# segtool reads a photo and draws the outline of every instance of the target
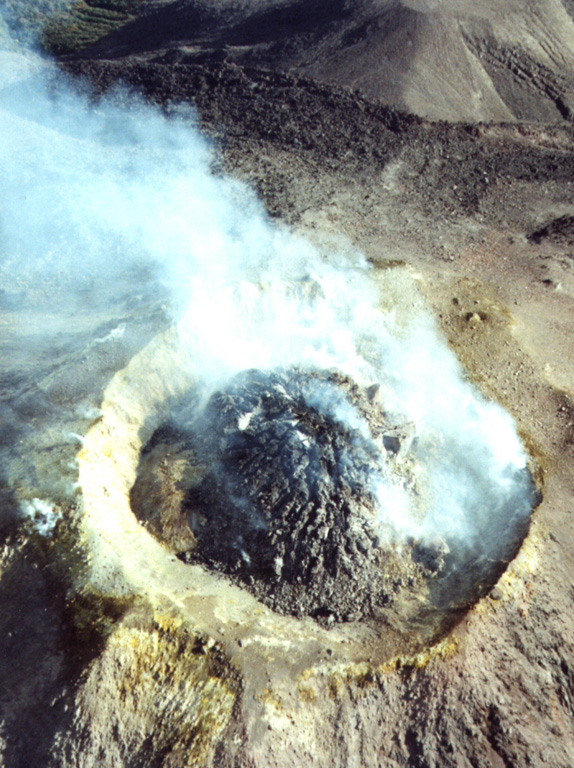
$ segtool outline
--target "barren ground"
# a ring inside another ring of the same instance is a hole
[[[254,185],[271,214],[317,241],[349,242],[361,248],[378,271],[383,289],[393,262],[405,262],[473,382],[514,415],[524,440],[539,465],[544,498],[534,515],[529,538],[495,589],[445,633],[400,651],[401,637],[386,645],[367,632],[328,634],[328,630],[277,619],[227,585],[219,594],[198,574],[192,597],[182,599],[179,568],[166,565],[151,544],[140,557],[168,579],[165,596],[153,587],[132,602],[70,587],[68,572],[82,572],[73,543],[58,542],[69,560],[55,565],[49,547],[15,537],[6,521],[0,596],[4,614],[0,656],[4,678],[2,747],[5,766],[284,766],[538,767],[569,768],[574,764],[574,529],[573,525],[574,357],[574,242],[568,225],[544,226],[574,214],[574,131],[567,123],[444,124],[409,116],[354,94],[294,76],[226,62],[159,63],[135,55],[108,61],[101,57],[67,63],[69,72],[87,75],[102,90],[121,78],[158,102],[185,100],[197,105],[202,125],[217,143],[220,168]],[[157,306],[150,299],[140,311],[138,328],[115,361],[74,356],[77,339],[55,357],[53,348],[31,362],[11,359],[3,384],[8,442],[23,454],[27,447],[25,402],[39,425],[52,424],[50,406],[73,400],[78,391],[104,390],[116,370],[133,363],[112,393],[147,363],[135,355],[162,326]],[[4,506],[10,512],[19,489],[38,481],[31,459],[6,485]],[[93,425],[86,424],[94,451],[105,451]],[[98,320],[110,323],[134,311],[118,305],[117,317]],[[9,329],[14,317],[6,308],[1,319]],[[65,372],[71,363],[79,367],[72,380]],[[135,536],[127,520],[120,536]]]

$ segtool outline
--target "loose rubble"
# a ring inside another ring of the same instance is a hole
[[[383,412],[376,385],[364,390],[347,377],[334,372],[289,369],[269,372],[249,370],[236,377],[229,386],[213,395],[204,409],[182,426],[162,426],[147,448],[158,452],[166,442],[176,443],[195,468],[181,503],[179,531],[184,517],[192,534],[193,545],[177,554],[187,562],[200,562],[210,569],[223,572],[278,612],[315,618],[323,624],[380,617],[402,587],[423,589],[423,575],[436,572],[442,562],[431,553],[425,558],[420,552],[416,563],[407,547],[400,556],[382,537],[374,489],[376,482],[397,482],[414,489],[416,484],[404,460],[415,440],[415,426]],[[135,486],[135,508],[146,493]]]

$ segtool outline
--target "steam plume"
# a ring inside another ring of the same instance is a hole
[[[166,116],[121,90],[94,105],[33,56],[2,55],[0,113],[2,188],[1,243],[3,258],[0,274],[7,301],[17,301],[23,289],[40,300],[47,295],[55,310],[91,303],[102,308],[146,287],[162,285],[185,348],[209,392],[242,369],[305,366],[338,369],[364,384],[380,383],[385,408],[417,424],[416,462],[425,492],[425,514],[414,511],[399,481],[377,483],[383,535],[401,542],[407,535],[430,541],[440,535],[485,557],[488,539],[504,536],[509,524],[529,515],[531,504],[526,458],[510,417],[497,406],[484,400],[467,382],[454,355],[440,339],[431,317],[420,313],[399,320],[392,312],[381,313],[369,265],[361,254],[324,254],[285,228],[271,222],[255,195],[242,183],[211,173],[212,149],[195,127],[191,110],[180,108]],[[357,416],[338,404],[337,417],[356,425]]]

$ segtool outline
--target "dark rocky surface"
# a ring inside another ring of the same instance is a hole
[[[390,258],[408,259],[450,342],[475,383],[514,414],[520,432],[539,461],[545,495],[525,545],[490,596],[454,620],[440,645],[403,638],[398,656],[383,651],[384,637],[369,638],[357,649],[358,626],[342,642],[335,629],[320,644],[304,622],[290,625],[289,634],[264,633],[262,609],[252,611],[251,630],[237,624],[237,592],[226,593],[230,614],[192,583],[169,610],[155,592],[146,602],[110,607],[87,593],[79,600],[57,581],[45,579],[46,557],[11,534],[10,518],[19,508],[8,492],[3,497],[2,601],[4,618],[3,667],[8,682],[2,697],[1,754],[5,766],[171,766],[184,764],[222,767],[275,766],[474,768],[545,766],[569,768],[574,764],[574,625],[574,541],[572,518],[574,436],[572,299],[574,287],[568,220],[572,217],[574,144],[570,126],[534,123],[451,126],[421,121],[338,89],[254,68],[217,63],[168,64],[188,55],[176,50],[158,64],[126,56],[123,60],[74,62],[68,70],[89,75],[100,88],[122,79],[158,102],[190,98],[198,107],[202,124],[216,140],[219,166],[256,186],[272,214],[313,234],[338,231],[365,249],[373,264],[384,268]],[[44,434],[40,413],[45,383],[55,403],[60,392],[74,400],[75,370],[84,347],[71,337],[69,352],[53,359],[50,345],[41,360],[6,357],[3,396],[12,429],[4,433],[11,452],[21,455],[20,474],[2,481],[18,489],[38,478],[39,458],[61,450],[62,434],[51,429],[41,448],[20,442],[23,417],[38,434]],[[178,625],[178,609],[191,604],[199,624],[216,607],[217,623],[192,633]],[[11,389],[30,398],[15,426]],[[563,115],[544,97],[543,119]],[[528,70],[521,69],[525,91],[537,93]],[[7,309],[1,317],[9,330],[19,326]],[[500,46],[491,46],[492,69],[500,57]],[[251,650],[259,643],[270,648],[265,657]],[[194,543],[183,530],[182,550]],[[528,116],[532,101],[525,100],[522,116]],[[62,659],[77,659],[70,669]],[[83,431],[77,419],[69,427]]]
[[[148,63],[137,59],[122,61],[82,61],[66,63],[63,68],[71,74],[85,76],[98,92],[103,93],[119,81],[145,94],[147,98],[163,106],[180,101],[191,102],[197,107],[201,126],[221,144],[224,156],[228,155],[232,164],[237,165],[243,156],[251,155],[250,148],[262,143],[272,151],[296,152],[299,162],[318,165],[316,172],[324,174],[326,170],[363,180],[393,163],[406,163],[409,170],[402,180],[409,206],[417,207],[420,215],[463,216],[476,214],[494,184],[568,182],[574,177],[574,162],[569,145],[574,134],[570,127],[559,128],[560,135],[568,138],[563,148],[556,128],[546,128],[549,142],[536,142],[534,127],[500,126],[490,131],[486,126],[429,123],[402,112],[375,104],[358,96],[327,88],[304,79],[227,64],[196,65]],[[276,204],[283,210],[290,202],[288,184],[258,177],[255,185],[273,214]]]
[[[202,562],[206,567],[226,573],[276,611],[299,616],[309,615],[328,627],[334,622],[376,619],[403,585],[423,591],[424,566],[415,567],[407,548],[400,558],[389,545],[383,545],[377,520],[376,483],[383,481],[384,466],[391,475],[396,454],[408,452],[413,436],[412,425],[399,428],[357,385],[339,375],[295,369],[269,373],[251,371],[241,375],[226,389],[212,396],[203,413],[183,430],[161,428],[148,446],[181,443],[204,468],[205,477],[185,493],[181,513],[186,516],[197,543],[190,551],[179,554],[187,562]],[[435,573],[440,568],[430,552],[420,544],[417,560],[423,564],[425,550]],[[404,469],[402,481],[414,485],[414,476]],[[136,514],[146,513],[136,505]]]
[[[571,49],[574,24],[569,14],[571,6],[558,0],[538,0],[527,7],[522,3],[495,0],[479,3],[421,0],[330,0],[278,0],[269,3],[224,1],[214,4],[198,0],[178,0],[145,4],[137,18],[85,49],[90,58],[118,58],[137,55],[166,64],[224,62],[294,73],[363,93],[368,98],[434,119],[463,120],[537,120],[544,122],[571,120],[574,90],[574,60]]]
[[[137,478],[131,492],[132,508],[142,523],[186,563],[196,563],[226,576],[280,614],[311,617],[327,628],[339,622],[387,622],[405,599],[418,599],[421,608],[402,622],[407,633],[418,620],[436,626],[436,632],[491,589],[519,549],[529,530],[529,520],[518,515],[503,521],[500,536],[489,545],[488,558],[449,536],[409,538],[397,548],[392,533],[381,521],[377,487],[394,485],[407,491],[414,514],[423,514],[424,497],[418,481],[416,425],[383,411],[377,385],[364,389],[341,374],[293,368],[268,372],[246,371],[212,396],[202,409],[190,405],[198,395],[192,391],[168,421],[158,428],[143,450]],[[532,510],[541,502],[541,496],[525,469],[513,480],[529,494]]]

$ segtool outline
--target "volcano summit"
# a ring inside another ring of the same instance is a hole
[[[572,68],[572,3],[568,0],[448,2],[149,2],[80,0],[42,29],[41,39],[63,58],[56,64],[25,50],[13,36],[0,55],[1,204],[0,251],[1,398],[0,637],[0,764],[9,768],[171,768],[182,765],[200,768],[499,768],[570,768],[574,763],[574,617],[572,512],[574,436],[574,316]],[[37,22],[52,3],[6,2],[2,22]]]

